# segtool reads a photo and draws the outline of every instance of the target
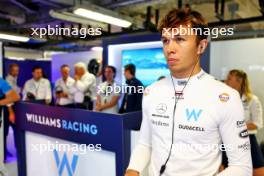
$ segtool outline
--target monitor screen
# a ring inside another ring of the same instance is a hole
[[[131,63],[135,65],[136,67],[136,77],[142,82],[144,86],[147,86],[158,80],[159,76],[165,76],[169,75],[169,71],[164,54],[162,48],[146,48],[148,49],[143,49],[123,50],[122,53],[122,69],[124,72],[124,66]],[[125,79],[123,75],[122,80],[122,82],[125,83]]]

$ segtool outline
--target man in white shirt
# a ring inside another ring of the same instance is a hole
[[[50,83],[48,79],[43,78],[43,71],[41,67],[37,66],[35,66],[32,70],[32,72],[33,78],[27,81],[26,82],[24,86],[23,93],[23,100],[26,101],[38,102],[41,103],[50,104],[51,100],[52,100],[52,96]]]
[[[6,81],[9,83],[13,90],[15,90],[15,92],[19,95],[21,91],[21,88],[17,85],[17,81],[19,73],[19,65],[17,64],[10,64],[9,67],[9,73],[6,77]]]
[[[112,66],[106,66],[104,69],[104,74],[106,81],[100,84],[98,87],[97,95],[96,106],[95,110],[107,113],[111,113],[115,114],[118,113],[118,103],[120,92],[117,92],[116,86],[117,88],[118,86],[115,81],[114,78],[116,74],[116,68]]]
[[[73,107],[73,97],[71,97],[69,93],[70,89],[73,85],[75,81],[74,79],[70,77],[70,67],[67,65],[62,65],[61,68],[61,75],[62,77],[55,82],[55,91],[54,91],[56,99],[56,105],[60,106],[69,107]]]
[[[161,22],[159,29],[162,34],[163,50],[171,75],[160,81],[154,83],[147,88],[142,102],[143,120],[141,125],[139,141],[132,154],[126,176],[138,176],[149,163],[149,176],[211,176],[215,175],[220,176],[252,176],[252,164],[249,139],[246,126],[244,122],[244,113],[242,104],[239,95],[237,91],[216,80],[211,76],[202,70],[200,64],[200,59],[208,44],[207,34],[203,33],[197,34],[189,32],[180,33],[180,28],[186,31],[194,31],[193,28],[199,28],[202,33],[207,26],[207,23],[199,12],[182,9],[172,9],[164,18]],[[219,174],[219,169],[223,150],[226,151],[228,158],[228,167]]]
[[[75,72],[74,79],[75,81],[73,85],[70,90],[70,94],[73,96],[74,102],[76,108],[87,109],[92,110],[93,108],[93,102],[95,99],[95,95],[93,94],[96,87],[96,79],[94,75],[88,72],[86,66],[83,62],[79,62],[74,65]]]

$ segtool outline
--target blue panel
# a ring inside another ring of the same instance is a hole
[[[103,58],[107,58],[105,59],[103,59],[103,66],[107,65],[108,63],[108,46],[111,45],[117,44],[134,43],[147,42],[156,41],[160,41],[161,35],[158,33],[147,33],[149,34],[131,35],[124,35],[118,36],[114,38],[108,39],[103,40]],[[209,73],[210,67],[210,42],[206,50],[202,56],[201,61],[201,65],[204,70]]]
[[[165,57],[163,53],[163,49],[161,48],[146,48],[148,49],[144,49],[124,50],[122,52],[122,69],[126,65],[131,63],[135,65],[137,69],[136,76],[143,84],[145,87],[151,84],[156,81],[161,76],[166,76],[170,74]],[[125,80],[124,75],[123,76],[122,80]]]
[[[30,60],[26,60],[22,61],[16,60],[6,59],[5,57],[4,62],[4,66],[3,64],[4,70],[4,75],[6,76],[8,73],[9,65],[13,63],[15,63],[19,65],[20,69],[20,73],[18,79],[18,85],[21,87],[23,87],[25,82],[30,79],[32,78],[32,68],[35,66],[39,66],[43,68],[44,74],[46,78],[50,80],[51,78],[51,62],[49,61],[42,61]]]
[[[107,58],[105,59],[103,59],[103,66],[107,65],[108,63],[108,45],[120,44],[129,43],[147,42],[152,41],[159,41],[160,39],[160,34],[158,33],[148,33],[150,34],[132,35],[121,35],[114,38],[106,39],[103,40],[103,58]]]
[[[136,112],[129,114],[117,115],[119,114],[109,114],[78,109],[64,108],[21,102],[16,104],[16,124],[19,130],[29,131],[69,141],[82,144],[101,144],[102,149],[114,152],[116,155],[116,168],[117,176],[123,176],[126,167],[127,167],[130,155],[130,129],[138,130],[141,124],[142,114],[141,112]],[[25,151],[20,151],[19,155],[23,157],[25,163]]]

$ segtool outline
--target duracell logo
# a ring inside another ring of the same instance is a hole
[[[185,125],[181,125],[180,123],[179,128],[179,129],[188,130],[194,131],[198,131],[202,132],[205,131],[203,127],[191,126]]]

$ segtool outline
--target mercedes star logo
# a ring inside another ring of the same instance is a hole
[[[167,110],[167,105],[163,103],[161,103],[156,107],[156,111],[160,114],[164,114]]]

